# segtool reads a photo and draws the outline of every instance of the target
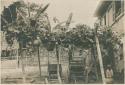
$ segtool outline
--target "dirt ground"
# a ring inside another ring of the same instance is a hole
[[[18,60],[2,60],[1,63],[1,83],[4,84],[18,84],[23,83],[23,75],[21,66],[20,64],[18,68],[17,61]],[[47,66],[48,66],[47,62],[45,58],[42,58],[41,63],[41,72],[42,78],[38,78],[40,77],[39,74],[39,68],[37,63],[36,62],[35,60],[35,65],[33,61],[32,63],[34,64],[26,65],[25,68],[25,72],[26,82],[24,83],[30,83],[41,84],[45,84],[45,79],[47,76]],[[67,72],[66,68],[67,70],[67,65],[64,65],[62,66],[63,70],[62,68],[64,74],[63,75],[64,79],[65,78],[67,77],[66,70]]]
[[[23,83],[23,76],[22,69],[20,66],[18,69],[17,65],[17,61],[15,60],[5,60],[7,61],[2,61],[1,64],[1,68],[2,66],[1,71],[1,83],[4,84],[19,84]],[[33,83],[31,84],[45,84],[45,79],[47,76],[47,64],[46,66],[45,64],[41,66],[41,68],[42,78],[39,77],[39,67],[37,66],[26,66],[25,69],[25,75],[26,79],[25,83],[29,84]],[[64,65],[62,71],[63,69],[63,78],[64,78],[66,79],[68,74],[66,74],[66,71],[67,67],[68,66]],[[86,82],[80,81],[78,82],[77,83],[81,84]],[[101,83],[100,81],[97,83]],[[70,83],[75,83],[73,82],[72,82]],[[65,80],[64,81],[66,84]]]
[[[19,83],[23,83],[23,78],[22,80],[23,76],[23,75],[21,67],[18,68],[17,65],[16,60],[8,60],[4,61],[1,61],[1,83],[6,84],[11,83],[15,84]],[[39,76],[39,67],[37,66],[29,66],[25,67],[25,73],[26,79],[26,83],[44,83],[44,77],[47,76],[47,66],[41,66],[42,74],[43,77],[40,79]]]
[[[4,84],[20,84],[24,83],[23,80],[23,75],[21,66],[18,67],[17,65],[17,61],[15,60],[4,60],[2,61],[1,62],[1,83]],[[26,79],[25,83],[29,84],[33,83],[31,84],[45,84],[45,79],[47,76],[47,66],[45,59],[43,59],[45,62],[42,62],[41,66],[41,70],[42,76],[40,79],[39,73],[39,69],[38,65],[34,66],[28,66],[28,64],[25,68],[25,75]],[[66,68],[67,69],[68,69],[67,66],[68,65],[63,65],[62,68],[63,68],[62,70],[63,74],[63,78],[66,79],[67,79],[68,76]],[[96,84],[100,84],[103,82],[99,79],[98,81],[92,81],[88,82],[91,84],[92,83]],[[83,84],[86,82],[82,81],[79,81],[75,83],[81,84]],[[118,84],[119,83],[118,81],[114,81],[114,83]],[[64,80],[64,83],[67,83],[67,80]],[[69,82],[72,84],[75,82]]]

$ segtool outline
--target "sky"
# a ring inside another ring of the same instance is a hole
[[[65,21],[66,21],[70,13],[73,13],[73,15],[72,19],[73,23],[71,23],[71,26],[75,26],[77,24],[86,24],[92,27],[93,27],[93,25],[96,20],[95,16],[94,18],[94,13],[98,5],[99,1],[100,0],[24,0],[24,1],[28,2],[27,1],[32,3],[33,2],[39,4],[44,4],[44,5],[48,3],[50,4],[50,5],[47,10],[46,12],[48,13],[51,24],[52,25],[54,24],[53,19],[53,17],[57,17],[55,18],[59,19],[60,22]],[[3,7],[4,5],[6,6],[11,3],[13,3],[11,2],[16,0],[2,0],[1,5],[1,7]],[[1,8],[1,10],[3,9]]]

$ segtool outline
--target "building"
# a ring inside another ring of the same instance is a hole
[[[112,26],[113,29],[111,30],[118,32],[119,33],[123,33],[124,31],[124,21],[125,15],[124,17],[125,11],[124,12],[125,8],[124,10],[125,1],[123,0],[112,0],[106,1],[108,0],[102,0],[99,4],[94,15],[98,18],[99,25],[102,26]]]
[[[112,28],[111,27],[112,31],[113,31],[119,34],[119,35],[123,33],[125,33],[125,24],[124,26],[125,20],[125,1],[123,0],[108,0],[110,1],[106,0],[101,0],[98,6],[97,7],[96,11],[95,12],[94,16],[97,17],[97,23],[100,24],[98,25],[103,27],[107,26],[111,26]],[[123,53],[124,55],[123,49],[124,51],[124,38],[123,40],[124,36],[121,40],[122,42],[122,48],[121,46],[122,51],[121,51],[122,53],[122,59],[116,59],[117,64],[116,65],[117,71],[119,72],[123,72],[124,68],[124,60],[123,56],[124,57]],[[114,55],[117,56],[119,57],[119,55]],[[123,76],[123,75],[124,74],[120,75]]]

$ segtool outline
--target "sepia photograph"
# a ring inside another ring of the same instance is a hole
[[[0,84],[125,84],[125,0],[0,0],[1,27],[0,34],[0,56],[1,54],[0,63]]]

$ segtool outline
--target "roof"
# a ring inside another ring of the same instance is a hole
[[[101,0],[99,4],[96,9],[95,13],[94,14],[95,17],[98,17],[104,14],[107,9],[109,5],[112,1],[113,0],[108,1],[110,0]]]

